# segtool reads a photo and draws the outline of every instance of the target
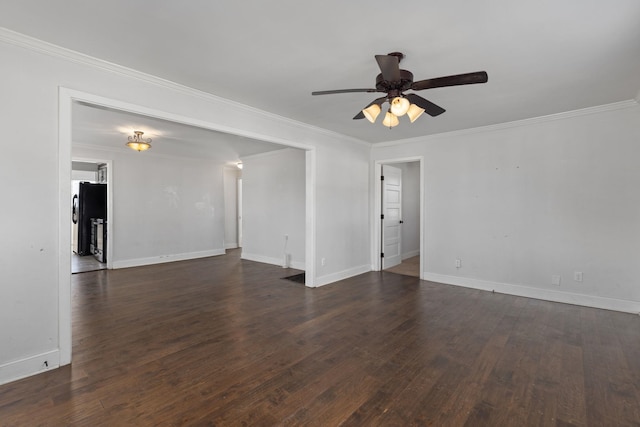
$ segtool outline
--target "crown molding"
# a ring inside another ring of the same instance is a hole
[[[301,129],[342,141],[347,141],[364,147],[382,147],[409,144],[443,137],[458,136],[507,129],[552,121],[622,109],[637,107],[640,102],[640,90],[634,99],[608,104],[531,118],[497,124],[434,134],[406,139],[373,143],[298,121],[225,98],[146,73],[100,59],[38,39],[5,28],[0,26],[0,41],[27,49],[124,76],[132,78],[190,96],[199,98],[207,101],[225,105],[231,108],[260,116],[283,123],[295,128]]]
[[[465,129],[399,140],[376,143],[372,144],[373,147],[384,147],[401,145],[427,141],[444,137],[453,137],[495,131],[513,128],[528,126],[535,124],[561,120],[588,115],[637,107],[640,102],[636,98],[624,101],[608,104],[542,116],[514,121],[491,125]]]
[[[146,73],[100,59],[69,49],[1,27],[0,28],[0,41],[30,50],[109,72],[132,78],[189,96],[196,97],[211,102],[225,105],[230,108],[261,116],[276,121],[280,122],[292,127],[309,131],[342,141],[346,141],[371,148],[371,143],[356,138],[298,121],[225,98]]]

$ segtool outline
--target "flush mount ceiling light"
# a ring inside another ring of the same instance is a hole
[[[148,138],[141,138],[144,132],[140,131],[134,131],[134,135],[128,137],[128,141],[126,144],[128,147],[139,152],[148,150],[151,146],[152,139]]]
[[[485,83],[489,80],[487,73],[483,71],[448,76],[422,80],[414,82],[412,72],[399,68],[400,61],[405,57],[401,52],[393,52],[386,55],[376,55],[375,57],[381,72],[376,78],[375,88],[357,89],[344,89],[312,92],[312,95],[318,95],[360,92],[370,93],[379,92],[387,93],[384,97],[376,99],[368,105],[352,119],[366,118],[373,124],[381,111],[383,103],[388,102],[390,106],[383,120],[383,125],[391,128],[399,124],[398,117],[406,115],[412,123],[425,112],[433,117],[437,116],[445,112],[443,108],[413,93],[404,95],[404,92],[410,90],[417,91],[441,87],[454,86],[481,83]]]

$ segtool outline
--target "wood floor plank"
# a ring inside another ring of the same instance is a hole
[[[389,272],[371,272],[313,290],[282,278],[300,271],[241,260],[237,250],[230,255],[135,268],[72,275],[73,365],[0,386],[0,426],[242,425],[367,426],[409,425],[476,426],[548,426],[640,425],[640,316],[547,302],[439,284]]]

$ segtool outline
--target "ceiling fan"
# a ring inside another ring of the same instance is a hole
[[[393,52],[386,55],[376,55],[375,57],[381,72],[376,78],[375,88],[355,89],[343,89],[312,92],[312,95],[321,95],[342,93],[363,92],[371,93],[378,92],[386,93],[385,96],[375,99],[352,119],[359,119],[366,118],[373,123],[381,111],[382,103],[389,102],[390,106],[382,123],[390,128],[399,124],[398,118],[406,113],[412,123],[424,112],[434,117],[444,113],[445,109],[416,94],[403,94],[409,90],[417,91],[434,88],[470,84],[485,83],[489,80],[487,73],[483,71],[447,76],[413,82],[413,75],[410,71],[399,69],[400,61],[404,58],[404,54],[397,52]]]

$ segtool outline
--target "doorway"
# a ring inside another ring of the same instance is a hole
[[[208,122],[188,116],[183,116],[89,93],[61,87],[59,91],[58,138],[59,142],[58,155],[60,182],[59,224],[60,236],[59,241],[58,318],[59,366],[71,363],[72,349],[71,270],[70,272],[71,256],[69,249],[71,245],[71,210],[68,203],[72,196],[70,191],[72,150],[72,111],[74,103],[85,103],[102,108],[112,109],[174,122],[225,133],[242,138],[257,139],[262,141],[305,150],[306,178],[306,190],[305,199],[306,213],[305,236],[305,256],[306,286],[315,287],[315,269],[316,247],[315,225],[316,159],[316,147],[314,146],[274,137],[270,135],[262,135],[214,122]],[[113,237],[112,209],[108,210],[108,234]],[[108,248],[108,258],[107,267],[112,269],[112,251],[113,243]],[[108,181],[112,182],[112,166],[108,163]],[[109,185],[108,202],[112,206],[113,192]]]
[[[378,271],[382,270],[399,274],[422,278],[424,265],[423,238],[423,187],[424,177],[421,157],[412,158],[376,161],[374,170],[376,183],[374,191],[374,229],[372,233],[374,263],[374,270]]]
[[[71,225],[71,273],[74,274],[107,269],[108,267],[110,240],[108,230],[108,218],[110,212],[108,175],[109,165],[107,160],[79,159],[72,159],[71,190],[72,197],[71,208],[72,212]]]

